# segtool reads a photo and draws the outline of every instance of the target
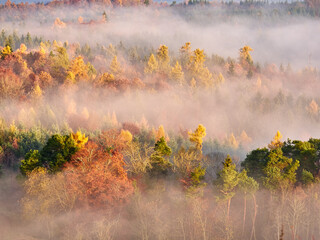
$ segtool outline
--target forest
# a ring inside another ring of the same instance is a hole
[[[164,2],[131,0],[83,1],[67,0],[42,3],[8,2],[0,5],[0,240],[122,240],[126,239],[159,240],[320,240],[320,77],[319,18],[320,2],[313,0],[298,2],[261,2],[257,1],[217,2],[191,0],[184,2]]]

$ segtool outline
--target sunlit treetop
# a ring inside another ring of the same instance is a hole
[[[203,139],[206,135],[206,128],[201,124],[199,124],[197,128],[194,132],[188,132],[189,136],[189,140],[193,143],[195,144],[196,149],[201,150],[202,148]]]
[[[283,143],[281,142],[282,136],[282,135],[278,130],[275,136],[274,137],[272,142],[271,140],[271,142],[268,146],[271,150],[281,147],[282,147]]]
[[[88,137],[85,137],[85,134],[82,134],[81,131],[77,131],[76,133],[71,133],[71,137],[75,142],[78,148],[82,148],[88,141]]]
[[[252,65],[253,63],[252,56],[251,58],[250,51],[254,51],[253,50],[250,46],[247,45],[245,46],[239,50],[240,52],[240,62],[242,66],[246,65],[247,64]]]

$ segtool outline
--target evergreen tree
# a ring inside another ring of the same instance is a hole
[[[149,171],[153,174],[150,175],[156,174],[155,175],[167,174],[168,170],[170,169],[172,165],[169,161],[168,157],[170,156],[172,152],[170,147],[167,144],[164,137],[161,137],[155,144],[154,151],[150,158],[151,169],[150,167]]]
[[[236,170],[236,166],[232,161],[231,157],[228,154],[223,164],[223,168],[222,169],[218,174],[217,181],[216,179],[215,183],[220,193],[218,199],[225,201],[227,201],[227,219],[229,218],[231,199],[234,197],[236,188],[239,182],[239,174]]]

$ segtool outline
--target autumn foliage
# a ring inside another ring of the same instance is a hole
[[[100,208],[108,208],[125,202],[132,193],[133,189],[132,183],[128,179],[127,174],[124,168],[125,165],[122,154],[116,151],[112,151],[110,153],[98,146],[95,142],[89,141],[84,147],[73,156],[70,162],[66,164],[64,170],[69,187],[68,186],[68,191],[70,191],[77,196],[78,203],[82,206],[88,206]]]

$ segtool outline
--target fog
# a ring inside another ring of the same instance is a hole
[[[290,64],[294,67],[302,68],[310,65],[319,68],[320,61],[318,43],[320,39],[319,20],[301,17],[283,16],[263,16],[259,17],[233,16],[218,7],[202,7],[186,8],[182,7],[172,8],[116,8],[112,9],[80,8],[74,9],[70,8],[38,10],[21,22],[8,22],[2,23],[2,28],[11,29],[23,33],[29,32],[36,35],[41,36],[45,39],[85,43],[89,43],[93,46],[97,43],[107,45],[111,43],[116,44],[121,41],[126,44],[157,47],[161,44],[166,44],[171,49],[179,49],[186,41],[191,42],[194,48],[204,49],[208,55],[215,54],[223,56],[236,58],[240,47],[247,45],[251,46],[254,50],[252,54],[254,60],[261,63]],[[105,9],[109,20],[106,24],[82,25],[76,24],[78,17],[82,16],[85,22],[100,19]],[[53,29],[54,20],[58,17],[68,25],[62,29],[57,28]]]
[[[154,5],[149,7],[109,8],[100,6],[48,8],[33,10],[23,13],[16,10],[9,12],[0,11],[0,29],[25,35],[29,32],[34,36],[41,36],[44,40],[68,42],[69,46],[77,42],[82,46],[87,43],[93,48],[100,44],[106,47],[111,43],[116,46],[121,42],[126,49],[136,46],[142,50],[141,60],[131,64],[127,56],[119,51],[118,58],[124,70],[120,80],[126,79],[131,84],[138,76],[146,87],[139,89],[132,88],[100,87],[89,81],[75,80],[74,85],[58,84],[43,90],[42,95],[34,99],[29,95],[14,99],[0,98],[0,118],[4,120],[7,127],[13,125],[27,129],[36,126],[54,130],[68,126],[74,132],[80,129],[89,134],[113,128],[121,129],[124,123],[132,123],[150,132],[162,125],[171,138],[187,131],[193,131],[201,123],[207,128],[203,155],[221,154],[205,162],[208,173],[205,178],[207,186],[202,186],[197,194],[191,194],[182,187],[183,180],[173,174],[164,178],[139,175],[129,181],[134,189],[128,200],[118,206],[76,206],[76,196],[68,195],[67,174],[46,174],[43,180],[22,177],[16,169],[5,169],[0,181],[0,239],[38,239],[95,239],[160,239],[210,239],[225,240],[238,239],[279,240],[318,239],[320,235],[318,194],[320,185],[316,182],[303,189],[298,182],[293,188],[271,193],[262,187],[263,181],[259,178],[260,190],[254,194],[245,194],[235,191],[228,216],[227,204],[214,184],[215,170],[221,170],[221,162],[228,153],[232,154],[239,171],[241,162],[252,149],[266,147],[278,130],[282,133],[284,142],[287,138],[303,140],[318,138],[320,131],[319,93],[320,89],[319,69],[320,65],[320,18],[281,15],[241,16],[232,15],[221,6],[169,7]],[[205,64],[216,78],[223,71],[225,80],[211,88],[192,87],[189,80],[183,87],[160,75],[146,75],[143,70],[151,52],[155,53],[161,44],[168,46],[172,67],[179,56],[179,49],[187,42],[191,42],[192,50],[199,48],[204,50],[208,60]],[[254,66],[261,65],[261,72],[255,72],[251,78],[246,76],[245,69],[234,75],[228,73],[228,65],[213,65],[211,55],[216,54],[226,59],[230,57],[238,63],[239,49],[248,44],[253,50],[251,54]],[[98,69],[95,81],[108,69],[111,59],[98,55],[92,57],[92,63]],[[226,148],[215,152],[209,146],[209,140],[215,140]],[[239,142],[234,149],[228,141],[232,135]],[[26,70],[26,76],[21,76],[27,86],[32,71]],[[53,25],[57,18],[66,23],[64,27]],[[107,15],[107,22],[101,21],[104,10]],[[0,159],[12,156],[4,155],[0,147]],[[85,24],[77,23],[81,15]],[[27,51],[34,52],[40,50],[36,47]],[[15,148],[13,140],[9,147]],[[243,133],[247,134],[247,139],[243,139]],[[75,56],[69,54],[70,60]],[[40,206],[33,209],[29,206]],[[285,69],[280,69],[281,63]]]

